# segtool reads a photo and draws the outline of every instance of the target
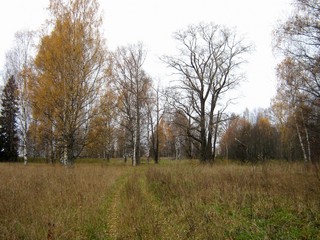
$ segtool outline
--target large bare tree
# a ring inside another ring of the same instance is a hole
[[[222,97],[241,82],[243,75],[238,71],[240,66],[245,62],[244,56],[251,50],[250,44],[245,44],[243,39],[237,38],[236,34],[230,29],[211,23],[207,24],[199,23],[201,24],[189,26],[186,30],[178,31],[173,35],[179,44],[178,53],[176,56],[166,56],[162,59],[180,76],[174,84],[174,88],[179,92],[171,96],[172,104],[177,109],[185,114],[192,119],[192,126],[189,131],[189,136],[200,144],[200,158],[202,162],[212,162],[214,159],[214,150],[216,139],[215,140],[218,124],[221,120],[221,106],[226,104],[221,104]]]

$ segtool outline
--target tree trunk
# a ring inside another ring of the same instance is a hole
[[[24,140],[23,147],[22,153],[23,152],[24,165],[27,165],[28,163],[27,152],[27,148],[26,143]]]
[[[134,154],[133,166],[139,165],[140,163],[140,112],[139,107],[137,107],[137,111],[135,127],[134,134],[134,148],[133,146]]]
[[[22,123],[23,127],[22,132],[23,137],[22,135],[23,142],[22,151],[24,161],[24,165],[27,165],[28,161],[27,151],[28,147],[28,127],[26,111],[26,107],[24,106],[22,106]],[[21,105],[23,105],[22,103]]]
[[[218,129],[221,116],[222,115],[220,111],[218,111],[216,122],[215,126],[213,140],[214,138],[213,143],[213,148],[212,157],[211,161],[214,162],[216,154],[216,146],[218,135]]]
[[[226,146],[226,160],[229,160],[229,156],[228,158],[229,154],[228,142],[227,140],[225,144],[226,144],[225,148]]]
[[[307,129],[303,115],[303,113],[301,113],[303,126],[306,140],[307,148],[307,161],[311,162],[311,150],[309,136],[308,129]]]
[[[308,160],[307,161],[307,156],[304,145],[300,131],[299,127],[297,122],[295,123],[297,132],[300,145],[303,155],[304,161],[307,162]]]
[[[213,146],[212,141],[213,136],[212,135],[212,129],[209,129],[208,133],[208,137],[206,149],[206,162],[210,162],[211,163],[213,162],[213,158],[212,147]]]
[[[156,136],[155,157],[155,163],[158,164],[159,162],[159,89],[157,89],[156,95],[157,99],[156,114]]]
[[[66,143],[63,147],[63,151],[62,155],[61,162],[63,165],[67,165],[68,163],[68,148]]]
[[[207,142],[206,138],[207,138],[206,134],[205,113],[205,102],[202,98],[201,101],[201,107],[200,124],[200,134],[201,148],[201,152],[200,161],[204,163],[205,162],[207,161]]]
[[[135,158],[137,158],[136,154],[137,154],[137,131],[135,128],[134,132],[133,143],[133,147],[132,162],[132,166],[136,166],[137,164],[137,159]]]

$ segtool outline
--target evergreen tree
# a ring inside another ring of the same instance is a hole
[[[16,119],[18,111],[17,86],[15,80],[13,76],[11,76],[5,86],[3,92],[2,97],[2,101],[0,121],[0,160],[5,161],[16,161],[18,156],[18,145],[17,128]]]

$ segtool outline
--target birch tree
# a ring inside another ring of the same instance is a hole
[[[86,147],[86,153],[89,153],[91,157],[102,157],[109,161],[113,154],[115,146],[115,136],[117,125],[117,116],[118,114],[116,106],[116,94],[109,88],[102,96],[100,99],[96,114],[91,120],[88,139],[88,144]]]
[[[218,127],[219,111],[219,105],[224,95],[242,81],[243,75],[239,73],[239,67],[245,62],[244,57],[251,49],[250,45],[244,43],[242,39],[236,37],[236,34],[229,29],[213,24],[201,24],[190,26],[185,30],[179,31],[173,35],[179,44],[179,53],[175,56],[166,56],[162,59],[178,75],[178,79],[174,84],[173,88],[177,89],[179,93],[171,97],[171,101],[176,108],[192,119],[192,124],[195,131],[189,135],[200,144],[200,160],[203,162],[211,162],[214,160],[213,145],[215,141],[215,128]]]
[[[146,102],[149,100],[148,93],[151,88],[151,80],[144,70],[143,67],[146,55],[141,42],[135,45],[130,45],[127,47],[119,47],[113,56],[113,63],[112,76],[115,83],[115,88],[118,95],[118,108],[121,113],[121,126],[126,129],[130,138],[132,153],[132,165],[135,166],[140,164],[140,156],[142,132],[142,122],[147,115]]]
[[[277,51],[282,54],[283,60],[279,65],[279,68],[282,72],[280,81],[286,84],[287,89],[290,89],[291,94],[298,94],[293,97],[295,102],[294,107],[296,120],[298,120],[296,114],[299,113],[300,117],[301,125],[296,125],[305,161],[310,161],[312,154],[317,160],[320,153],[319,147],[320,123],[319,112],[320,114],[320,70],[319,66],[320,62],[320,28],[319,24],[320,18],[320,0],[293,0],[294,9],[292,14],[287,20],[283,22],[275,29],[274,34],[275,46]],[[307,108],[309,109],[308,118],[300,114]],[[284,71],[285,65],[289,65],[295,71]],[[306,135],[304,141],[302,135]],[[311,137],[313,140],[313,144],[311,144]]]
[[[278,96],[281,96],[282,100],[287,106],[287,108],[294,121],[294,124],[299,141],[304,161],[306,162],[311,161],[311,146],[309,136],[309,130],[306,123],[308,114],[306,114],[305,110],[307,106],[305,105],[307,97],[306,93],[301,90],[301,84],[303,84],[301,80],[304,77],[300,74],[304,71],[299,64],[293,59],[289,58],[284,60],[278,65],[277,72],[279,80],[279,86],[277,90]]]
[[[17,86],[18,90],[18,113],[17,115],[18,131],[20,139],[20,146],[25,166],[28,162],[27,150],[29,147],[29,140],[28,133],[31,120],[31,110],[28,87],[30,78],[32,76],[34,55],[35,51],[34,40],[34,32],[30,31],[20,31],[15,34],[15,40],[13,48],[6,54],[6,67],[7,75],[13,75],[16,81]]]
[[[105,45],[100,30],[102,22],[99,10],[99,3],[95,0],[77,0],[73,1],[55,0],[51,0],[49,9],[52,16],[51,26],[53,27],[52,32],[42,37],[38,53],[35,60],[36,71],[36,76],[31,86],[33,110],[34,115],[41,121],[50,122],[50,129],[55,135],[55,144],[60,152],[62,164],[72,164],[78,155],[79,156],[86,143],[89,125],[89,121],[93,116],[99,88],[104,76],[106,57]]]
[[[278,51],[283,54],[284,59],[289,58],[293,60],[301,68],[299,89],[308,95],[310,103],[318,107],[319,107],[320,89],[320,70],[319,66],[320,60],[320,28],[319,24],[320,18],[320,0],[294,0],[293,3],[294,9],[293,13],[286,21],[282,23],[275,29],[274,34],[275,46]]]

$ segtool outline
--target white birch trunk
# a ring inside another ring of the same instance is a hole
[[[308,131],[305,125],[304,128],[306,137],[307,145],[308,156],[307,157],[309,162],[311,162],[311,149],[310,144]]]
[[[24,161],[24,165],[27,165],[28,161],[27,152],[28,140],[27,133],[28,135],[29,123],[29,118],[30,112],[28,107],[27,90],[27,85],[26,81],[23,81],[23,84],[20,99],[20,115],[19,115],[21,127],[22,139],[22,153]]]
[[[67,165],[68,163],[68,150],[66,145],[64,145],[63,150],[63,154],[61,159],[61,163],[64,165]]]
[[[299,141],[303,155],[304,161],[307,162],[307,157],[305,149],[301,135],[299,127],[296,121],[296,128],[299,140]]]
[[[27,147],[25,143],[23,145],[23,153],[24,165],[27,165],[28,161],[27,154]]]
[[[137,139],[137,133],[135,129],[134,131],[134,136],[133,149],[132,164],[132,166],[136,166],[136,153]]]
[[[307,161],[311,162],[311,150],[309,136],[307,128],[305,122],[304,118],[302,113],[301,113],[303,125],[305,135],[306,139],[307,149],[307,158],[304,160]]]

